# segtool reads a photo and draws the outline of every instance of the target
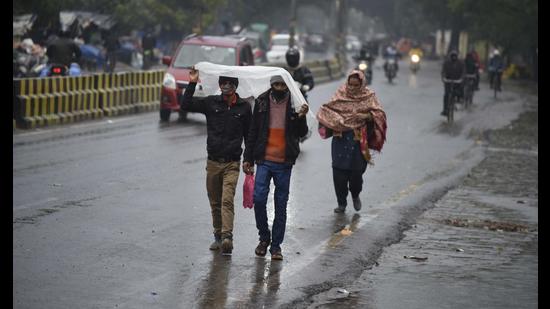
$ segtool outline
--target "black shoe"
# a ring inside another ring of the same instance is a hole
[[[233,246],[232,239],[228,238],[225,238],[222,242],[221,244],[222,252],[223,255],[231,255],[232,253]]]
[[[355,198],[353,198],[353,206],[356,211],[357,211],[361,210],[362,206],[362,205],[361,201],[359,197]]]
[[[339,205],[338,207],[334,209],[334,212],[337,213],[344,213],[345,211],[346,206],[341,206]]]

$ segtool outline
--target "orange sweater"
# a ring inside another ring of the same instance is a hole
[[[271,161],[281,163],[285,162],[286,141],[285,134],[285,128],[286,112],[287,100],[277,103],[271,100],[270,101],[270,107],[268,139],[267,141],[265,159]]]

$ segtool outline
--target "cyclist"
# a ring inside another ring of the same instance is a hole
[[[476,85],[479,75],[479,65],[474,56],[472,51],[467,54],[465,59],[464,62],[465,66],[466,76],[465,84],[472,82],[471,83],[471,88],[472,94],[476,89]]]
[[[495,49],[492,56],[489,61],[488,72],[489,70],[490,83],[490,87],[492,90],[495,86],[495,81],[496,83],[497,91],[501,91],[501,79],[502,73],[504,69],[504,62],[500,53],[498,49]]]
[[[448,108],[446,103],[450,96],[452,91],[452,83],[446,82],[444,80],[462,80],[464,76],[465,72],[465,67],[463,62],[458,59],[458,54],[456,50],[451,50],[448,57],[444,63],[442,68],[441,75],[442,80],[444,83],[444,91],[443,110],[441,113],[441,115],[446,117],[448,112]]]

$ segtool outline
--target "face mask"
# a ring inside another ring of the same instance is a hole
[[[235,92],[236,88],[235,85],[231,84],[225,84],[220,87],[220,88],[223,95],[231,95]]]
[[[284,90],[280,90],[272,89],[272,94],[274,98],[278,101],[279,101],[285,98],[285,97],[288,93],[288,89]]]

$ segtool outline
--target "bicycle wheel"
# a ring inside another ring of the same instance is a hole
[[[452,124],[454,120],[454,97],[452,94],[451,97],[449,99],[448,107],[447,120],[449,124]]]
[[[471,84],[469,81],[466,85],[465,90],[465,109],[469,109],[470,106],[472,102],[473,89]]]

